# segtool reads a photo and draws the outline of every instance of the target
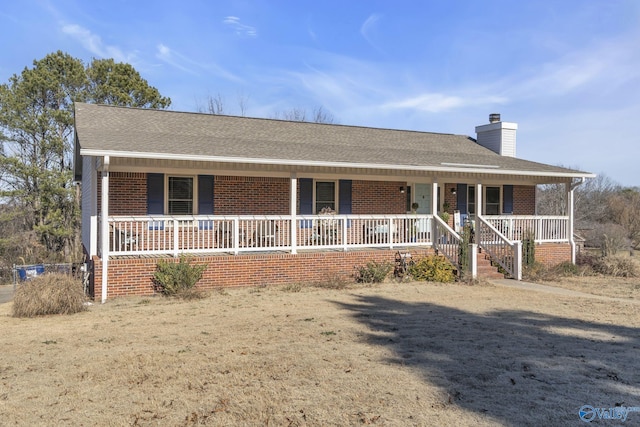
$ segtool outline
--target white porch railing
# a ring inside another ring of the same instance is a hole
[[[296,242],[291,241],[291,216],[147,216],[137,217],[115,216],[109,217],[109,254],[116,255],[168,254],[177,256],[183,253],[234,253],[271,250],[284,251],[311,249],[344,249],[369,247],[428,246],[432,244],[433,215],[307,215],[295,216],[296,226]]]
[[[499,216],[483,216],[484,219],[508,239],[512,241],[521,241],[533,236],[535,242],[539,243],[550,242],[569,242],[569,216],[527,216],[501,215]]]
[[[459,236],[432,215],[401,214],[397,215],[307,215],[295,216],[296,226],[296,242],[291,242],[291,216],[109,216],[109,255],[140,255],[163,254],[178,256],[182,253],[246,253],[260,251],[285,251],[319,249],[347,250],[359,248],[386,248],[420,246],[432,246],[447,257],[455,266],[458,262],[458,248]],[[516,255],[507,246],[525,238],[532,232],[536,242],[569,242],[568,217],[526,216],[503,215],[484,217],[486,231],[493,230],[503,237],[502,242],[484,240],[476,241],[481,245],[490,244],[496,258],[512,259]],[[508,265],[504,268],[512,273],[512,267]]]

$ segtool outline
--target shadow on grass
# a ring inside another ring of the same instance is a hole
[[[431,384],[440,388],[448,395],[445,404],[457,405],[463,409],[485,415],[506,425],[586,425],[578,416],[579,409],[587,404],[597,408],[608,408],[616,406],[640,407],[640,329],[595,323],[525,311],[503,310],[481,315],[429,303],[407,303],[376,296],[359,296],[359,302],[351,304],[335,303],[351,312],[356,320],[366,325],[370,331],[364,338],[368,344],[391,348],[395,356],[386,362],[400,365],[413,370]],[[630,412],[628,416],[629,424],[640,423],[640,413]]]

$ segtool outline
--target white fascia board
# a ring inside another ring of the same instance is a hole
[[[481,132],[496,130],[504,129],[517,130],[519,124],[511,122],[497,122],[483,125],[476,126],[475,129],[476,133]]]
[[[458,166],[410,165],[335,162],[281,159],[248,158],[242,157],[228,157],[193,155],[139,152],[122,152],[86,149],[81,149],[81,156],[105,156],[127,158],[139,158],[165,160],[179,160],[202,161],[225,163],[239,163],[293,166],[325,167],[346,168],[371,169],[404,170],[431,172],[468,173],[504,175],[535,176],[577,178],[594,178],[596,174],[586,173],[576,173],[528,171],[504,169],[488,164],[485,169],[481,164],[473,167]]]

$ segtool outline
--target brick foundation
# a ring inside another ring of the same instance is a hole
[[[564,262],[571,262],[572,259],[571,254],[571,246],[567,243],[543,243],[535,246],[535,261],[541,263],[548,267],[554,266]]]
[[[306,284],[328,280],[334,277],[352,278],[356,267],[363,266],[370,261],[394,263],[396,250],[383,249],[346,252],[323,252],[288,254],[265,254],[217,255],[193,257],[190,262],[194,264],[207,264],[207,268],[197,287],[204,289],[250,286],[296,284]],[[129,259],[110,259],[108,267],[108,298],[137,295],[141,296],[154,294],[153,282],[152,278],[159,258],[133,258]],[[102,262],[97,256],[94,260],[94,294],[96,299],[100,299],[101,293]],[[432,249],[418,248],[408,250],[415,258],[433,254]]]
[[[363,266],[370,261],[394,263],[396,250],[381,249],[345,252],[320,252],[292,254],[262,254],[216,255],[193,257],[190,262],[197,264],[207,264],[207,268],[197,287],[204,289],[227,287],[297,284],[306,284],[328,280],[336,276],[349,279],[353,276],[356,267]],[[153,275],[159,258],[109,259],[108,290],[108,298],[123,296],[142,296],[154,294]],[[549,267],[564,262],[571,261],[571,249],[569,244],[547,243],[536,245],[535,260]],[[102,261],[94,256],[93,265],[94,294],[97,300],[101,295]],[[425,248],[412,248],[407,250],[416,258],[433,254],[433,250]]]

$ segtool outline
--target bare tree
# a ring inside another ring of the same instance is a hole
[[[200,113],[216,115],[223,115],[227,114],[234,115],[228,109],[226,100],[221,93],[217,93],[216,96],[208,95],[205,101],[202,103],[196,99],[196,111]],[[237,94],[237,103],[239,111],[239,115],[245,117],[248,107],[248,103],[249,97],[240,92]]]
[[[304,108],[294,107],[290,109],[282,111],[277,111],[273,114],[272,118],[282,120],[292,121],[307,122],[307,114]]]
[[[332,113],[328,111],[321,106],[319,106],[314,108],[313,113],[313,122],[318,123],[334,124],[336,122],[335,118]]]
[[[632,246],[637,248],[640,243],[640,189],[626,188],[610,196],[608,200],[608,207],[611,221],[623,228]]]
[[[238,92],[237,97],[238,106],[240,110],[240,116],[245,117],[248,106],[248,104],[249,96],[246,95],[242,92]]]
[[[592,226],[597,223],[604,223],[609,221],[608,202],[609,197],[616,193],[621,187],[606,175],[598,175],[596,178],[587,180],[584,184],[578,186],[574,193],[574,211],[576,223],[580,226]],[[565,184],[548,184],[538,186],[536,196],[537,212],[542,215],[567,215],[566,188]]]
[[[224,114],[224,109],[225,103],[224,99],[220,93],[218,93],[214,96],[208,95],[204,105],[200,105],[198,101],[196,101],[196,106],[197,112],[202,113],[208,114],[219,115]]]
[[[305,122],[321,123],[332,124],[337,123],[333,115],[321,106],[319,106],[314,108],[310,115],[307,113],[306,109],[299,107],[295,107],[288,110],[278,111],[273,114],[272,118],[283,120]]]

